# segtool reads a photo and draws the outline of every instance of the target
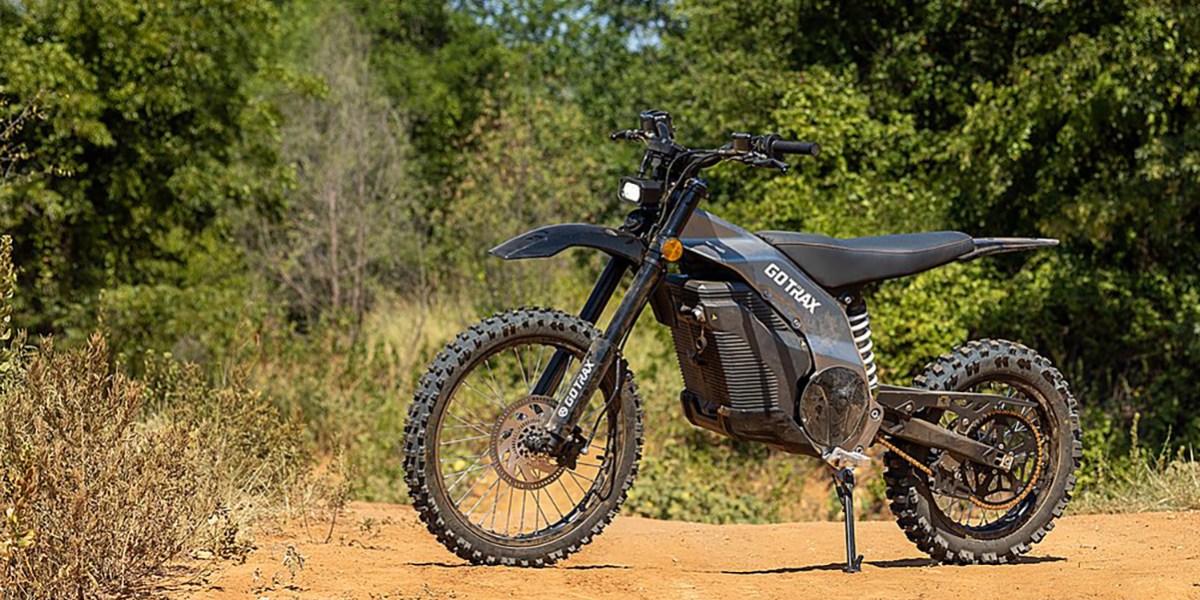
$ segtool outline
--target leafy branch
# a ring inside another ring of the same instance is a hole
[[[38,106],[44,92],[39,91],[32,100],[24,105],[13,115],[0,119],[0,184],[19,177],[17,169],[20,164],[29,159],[32,155],[22,140],[18,139],[18,135],[27,123],[33,120],[45,120],[45,115]],[[0,98],[0,111],[5,111],[9,104],[4,98]]]

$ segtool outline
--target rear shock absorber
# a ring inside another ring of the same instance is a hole
[[[847,314],[854,342],[863,362],[870,390],[873,395],[878,390],[879,380],[871,336],[870,321],[865,301],[860,299],[847,309]]]

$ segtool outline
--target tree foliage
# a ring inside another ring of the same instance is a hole
[[[556,221],[620,222],[615,177],[635,169],[635,150],[608,144],[605,133],[633,124],[638,110],[657,106],[675,114],[681,142],[696,146],[718,146],[732,131],[773,132],[822,143],[823,153],[782,178],[729,166],[708,173],[713,211],[751,227],[813,231],[844,236],[955,228],[979,236],[1042,236],[1062,239],[1059,249],[962,264],[880,286],[870,297],[884,374],[899,383],[952,344],[970,337],[1012,337],[1038,348],[1064,367],[1098,431],[1121,432],[1139,412],[1145,440],[1200,442],[1195,372],[1200,365],[1200,200],[1200,20],[1191,4],[1175,2],[979,2],[652,0],[505,2],[191,0],[153,7],[142,0],[0,2],[0,123],[38,95],[41,115],[1,142],[21,149],[23,176],[0,190],[0,229],[14,234],[23,295],[22,321],[38,332],[79,332],[100,310],[118,348],[150,346],[204,359],[233,344],[232,327],[286,305],[294,323],[365,308],[371,294],[454,295],[466,288],[483,305],[553,299],[568,310],[581,300],[599,262],[577,256],[555,266],[503,266],[487,262],[483,250],[524,229]],[[359,234],[363,252],[341,252]],[[344,301],[346,281],[361,300]]]
[[[0,5],[0,94],[17,107],[37,97],[46,119],[29,123],[16,138],[30,155],[28,164],[35,171],[51,166],[64,176],[41,177],[18,183],[0,207],[0,229],[11,232],[17,241],[16,261],[29,270],[31,329],[49,331],[79,324],[82,315],[94,314],[97,289],[172,276],[171,264],[186,261],[186,251],[171,242],[173,237],[194,235],[224,220],[233,207],[272,202],[279,174],[273,112],[252,93],[249,83],[265,69],[277,35],[277,9],[270,1],[230,2],[222,0],[152,4],[134,0],[100,0],[81,3],[37,0]]]
[[[281,101],[282,112],[289,117],[282,127],[282,156],[294,169],[294,186],[285,192],[286,205],[281,215],[252,215],[246,233],[252,261],[285,296],[289,314],[310,323],[326,315],[349,315],[357,325],[371,305],[381,280],[411,289],[421,285],[420,262],[412,259],[421,249],[410,222],[417,207],[417,191],[410,188],[408,139],[403,116],[380,91],[369,65],[370,40],[353,15],[342,9],[321,14],[312,26],[323,33],[300,58],[320,84],[314,94],[291,93]]]
[[[982,236],[1026,235],[1060,238],[1063,246],[1051,252],[1003,258],[890,283],[875,296],[884,365],[894,378],[915,371],[936,349],[920,338],[945,346],[966,336],[1011,336],[1043,349],[1065,366],[1093,410],[1100,408],[1127,424],[1140,411],[1153,438],[1199,439],[1192,393],[1197,355],[1197,225],[1200,215],[1196,186],[1198,32],[1194,6],[1170,2],[1086,3],[802,2],[774,12],[768,3],[682,2],[679,15],[688,23],[682,35],[665,40],[675,57],[698,57],[705,73],[675,83],[697,90],[685,119],[700,118],[712,136],[735,126],[773,130],[822,143],[825,152],[793,176],[766,182],[746,173],[722,172],[714,188],[730,193],[725,210],[754,225],[856,236],[946,227]]]

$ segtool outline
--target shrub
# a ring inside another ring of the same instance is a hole
[[[126,590],[139,583],[182,550],[194,529],[213,511],[195,465],[200,454],[187,430],[181,427],[143,428],[136,423],[145,398],[136,383],[109,370],[107,348],[102,338],[94,337],[84,349],[57,353],[51,343],[34,357],[23,374],[1,396],[4,413],[0,423],[0,454],[4,462],[4,481],[0,499],[7,507],[9,523],[30,542],[12,552],[2,579],[6,594],[16,597],[89,597]]]
[[[22,334],[12,334],[6,318],[13,285],[6,239],[0,243],[0,337],[13,339],[0,356],[4,366],[0,379],[0,510],[5,511],[0,531],[0,598],[88,598],[130,594],[152,582],[163,566],[187,549],[201,549],[222,558],[243,555],[251,546],[245,526],[266,511],[278,508],[309,471],[298,427],[281,418],[272,404],[237,377],[224,386],[211,385],[197,367],[160,358],[149,361],[145,381],[134,380],[113,368],[113,359],[104,336],[94,334],[85,346],[61,351],[48,339],[37,351],[24,347]]]

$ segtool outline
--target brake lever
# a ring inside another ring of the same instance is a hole
[[[741,161],[752,166],[771,168],[776,169],[785,174],[790,169],[790,165],[780,160],[776,159],[757,153],[751,153]]]

